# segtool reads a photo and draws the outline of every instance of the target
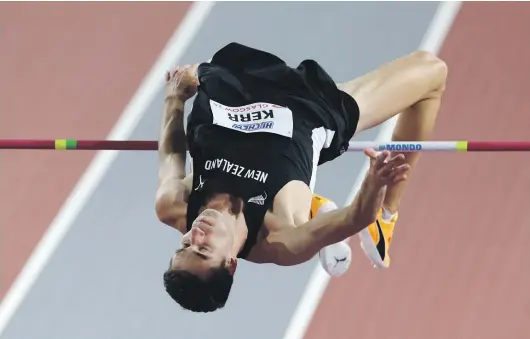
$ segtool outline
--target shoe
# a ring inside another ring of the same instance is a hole
[[[309,214],[309,219],[311,219],[317,215],[319,213],[325,213],[334,210],[338,208],[336,204],[332,201],[324,197],[320,196],[316,194],[313,194],[312,197],[311,206]]]
[[[328,246],[319,251],[319,259],[322,267],[330,276],[337,277],[343,275],[349,268],[351,261],[351,248],[346,242],[342,241]],[[328,199],[315,194],[313,194],[309,218],[311,219],[319,213],[329,212],[338,208],[334,202]]]
[[[336,277],[341,276],[346,273],[349,268],[351,261],[351,248],[346,242],[342,241],[325,247],[319,251],[319,258],[321,265],[326,272],[331,276]]]
[[[390,264],[389,248],[391,243],[396,222],[398,218],[398,214],[396,213],[390,222],[384,221],[382,217],[382,208],[378,214],[375,222],[359,232],[361,247],[374,266],[378,268],[388,268]]]

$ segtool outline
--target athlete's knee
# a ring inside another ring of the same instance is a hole
[[[423,73],[430,79],[431,91],[441,93],[445,90],[448,72],[448,67],[446,63],[436,55],[432,53],[427,51],[417,50],[408,56],[413,59],[415,64],[416,64],[423,69]]]

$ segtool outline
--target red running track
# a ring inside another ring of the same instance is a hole
[[[528,261],[530,254],[530,224],[527,214],[530,197],[530,155],[523,153],[423,154],[401,206],[401,215],[393,243],[393,267],[386,271],[372,269],[359,251],[346,278],[332,280],[307,332],[306,338],[362,339],[381,338],[404,339],[500,339],[530,339],[530,271]],[[441,56],[449,65],[449,83],[434,138],[440,140],[530,140],[530,111],[528,76],[530,72],[530,19],[530,3],[469,3],[465,2],[442,49]]]

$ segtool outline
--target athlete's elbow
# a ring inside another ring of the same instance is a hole
[[[185,207],[183,210],[182,202],[179,198],[178,192],[169,191],[165,190],[159,190],[156,197],[155,204],[155,212],[158,219],[162,222],[171,226],[175,223],[178,218],[185,210]]]
[[[171,217],[171,204],[165,196],[160,196],[156,198],[155,205],[155,212],[158,219],[163,223],[168,224],[172,222]]]

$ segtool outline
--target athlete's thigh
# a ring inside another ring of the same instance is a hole
[[[419,51],[415,52],[392,61],[360,77],[338,85],[340,89],[354,98],[359,106],[360,114],[356,133],[377,126],[420,100],[439,84],[432,81],[437,78],[431,75],[440,69],[438,65],[445,67],[442,61],[430,53]]]

